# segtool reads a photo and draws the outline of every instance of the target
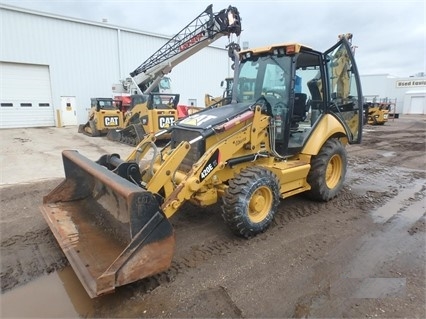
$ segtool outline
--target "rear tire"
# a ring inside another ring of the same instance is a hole
[[[222,199],[223,203],[222,208],[222,216],[225,222],[233,233],[242,237],[249,238],[265,231],[270,225],[276,213],[277,208],[279,204],[280,192],[279,180],[274,173],[267,169],[260,167],[250,167],[241,171],[236,177],[229,181],[229,186],[226,190]]]
[[[347,160],[346,149],[338,139],[331,139],[326,141],[317,155],[312,157],[311,164],[311,168],[307,177],[307,181],[311,187],[311,190],[306,193],[310,198],[319,201],[328,201],[335,197],[342,190],[347,168]]]

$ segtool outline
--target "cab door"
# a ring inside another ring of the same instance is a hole
[[[351,35],[345,35],[331,48],[324,53],[327,66],[328,88],[328,95],[329,101],[326,112],[334,115],[343,125],[346,131],[349,143],[352,144],[357,144],[361,142],[362,134],[363,112],[363,99],[358,71],[355,63],[353,50],[351,42]]]

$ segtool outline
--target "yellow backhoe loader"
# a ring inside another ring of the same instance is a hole
[[[343,187],[347,168],[346,144],[360,143],[362,134],[363,105],[360,81],[352,51],[351,34],[339,37],[339,41],[324,53],[297,43],[285,43],[237,52],[231,104],[217,108],[208,108],[182,119],[168,129],[145,137],[124,160],[117,154],[106,154],[95,162],[74,150],[63,150],[65,180],[43,198],[42,214],[91,298],[113,292],[115,288],[167,270],[173,258],[175,242],[174,228],[169,220],[187,200],[202,207],[221,202],[224,223],[238,236],[249,238],[267,230],[277,212],[280,200],[303,192],[316,201],[329,201],[339,194]],[[158,150],[154,142],[160,134],[171,134],[171,142],[163,148]]]

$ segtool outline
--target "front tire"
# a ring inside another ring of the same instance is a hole
[[[236,177],[229,181],[229,186],[226,190],[222,199],[223,203],[222,208],[222,216],[225,222],[234,234],[247,238],[250,238],[265,231],[270,225],[276,213],[279,204],[280,192],[280,184],[278,179],[274,173],[267,169],[260,167],[249,167],[241,171]]]
[[[320,201],[328,201],[337,196],[343,187],[347,169],[347,159],[346,150],[342,143],[337,139],[331,139],[326,141],[317,155],[312,157],[311,164],[311,168],[308,175],[307,180],[312,189],[306,193],[312,199]]]

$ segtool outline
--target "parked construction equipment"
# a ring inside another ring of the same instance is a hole
[[[364,110],[366,119],[366,123],[370,125],[383,125],[388,121],[390,113],[390,108],[391,108],[389,103],[367,102],[368,103],[364,103]]]
[[[363,102],[359,76],[352,52],[352,34],[340,35],[338,42],[324,53],[297,43],[285,43],[237,52],[231,104],[198,112],[178,122],[167,130],[147,135],[123,161],[118,154],[106,154],[94,163],[76,150],[62,151],[66,179],[44,198],[41,210],[48,224],[82,283],[91,297],[113,292],[116,287],[165,271],[169,268],[174,254],[175,236],[173,227],[169,220],[188,200],[201,208],[222,201],[222,218],[231,231],[239,236],[249,238],[267,230],[278,210],[280,200],[301,193],[319,201],[330,201],[343,189],[347,166],[346,144],[360,144],[362,134]],[[160,151],[154,143],[161,134],[171,134],[171,142]]]
[[[78,130],[79,133],[83,133],[87,135],[95,137],[103,135],[107,133],[109,129],[114,129],[121,128],[123,124],[123,113],[121,110],[121,101],[110,98],[91,98],[91,107],[89,111],[88,117],[88,121],[84,124],[79,125]]]
[[[214,97],[208,94],[205,95],[205,105],[206,107],[211,106],[222,106],[231,103],[232,93],[233,77],[229,78],[227,78],[223,81],[221,81],[221,87],[225,87],[222,95],[220,96]]]

